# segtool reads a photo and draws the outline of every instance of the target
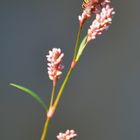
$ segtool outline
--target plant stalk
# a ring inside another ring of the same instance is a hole
[[[61,97],[64,89],[68,81],[73,69],[73,67],[70,67],[68,72],[62,84],[60,89],[54,102],[54,105],[53,102],[54,96],[55,86],[53,86],[51,98],[50,105],[50,107],[53,107],[53,112],[54,110],[53,115],[57,107]],[[73,60],[75,61],[78,49],[79,42],[80,38],[80,34],[81,34],[82,27],[79,27],[79,28],[78,32],[75,46],[74,51]],[[49,123],[51,118],[49,117],[47,117],[44,127],[43,132],[41,138],[41,140],[45,140],[46,136],[47,136],[48,128]]]
[[[48,128],[48,127],[50,120],[51,119],[47,117],[46,121],[45,122],[45,123],[42,135],[40,140],[45,140],[47,135],[48,130],[47,132]]]

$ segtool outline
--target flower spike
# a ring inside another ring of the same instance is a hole
[[[48,73],[50,80],[53,80],[54,84],[58,78],[59,79],[62,73],[62,71],[64,67],[62,64],[62,58],[64,57],[64,53],[61,53],[61,49],[59,48],[52,48],[54,49],[50,50],[48,55],[46,55],[48,62]]]
[[[92,24],[88,30],[87,37],[88,35],[87,42],[88,42],[93,39],[95,39],[97,35],[101,35],[104,30],[108,29],[109,26],[112,22],[112,17],[115,13],[114,9],[109,6],[110,5],[104,5],[106,6],[102,8],[101,13],[97,14],[96,13],[96,18],[92,23]]]

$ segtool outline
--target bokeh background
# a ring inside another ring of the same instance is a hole
[[[75,129],[78,134],[77,140],[140,140],[140,52],[140,31],[139,0],[111,0],[116,12],[111,26],[108,31],[89,44],[76,69],[73,73],[65,90],[57,111],[49,127],[49,131],[48,140],[55,140],[58,132],[68,129]],[[60,47],[65,54],[64,65],[65,63],[65,70],[62,78],[59,82],[58,87],[60,86],[70,63],[75,42],[78,26],[77,16],[81,14],[81,6],[82,0],[63,0],[59,1],[55,0],[0,0],[0,140],[39,140],[42,130],[45,117],[44,111],[36,101],[31,97],[16,89],[9,86],[9,82],[20,84],[33,90],[39,93],[39,94],[48,105],[52,84],[47,75],[47,62],[45,56],[52,47]],[[84,35],[90,23],[86,25],[83,34]]]

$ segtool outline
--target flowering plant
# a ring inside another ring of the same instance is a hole
[[[56,110],[61,97],[64,89],[66,85],[73,70],[77,64],[88,43],[92,40],[94,40],[97,36],[102,34],[104,30],[107,30],[109,26],[112,22],[112,17],[115,13],[113,8],[111,8],[110,4],[110,0],[84,0],[82,5],[83,11],[81,16],[79,16],[79,28],[75,45],[74,52],[71,64],[69,69],[60,88],[58,93],[56,95],[56,99],[54,96],[55,92],[55,88],[58,80],[61,78],[62,72],[64,68],[62,61],[64,56],[60,48],[54,48],[50,50],[48,55],[46,55],[48,63],[48,75],[50,80],[52,80],[52,90],[49,107],[46,106],[46,105],[38,95],[38,94],[22,86],[12,83],[10,85],[19,89],[27,93],[37,100],[44,109],[47,116],[44,126],[43,131],[41,136],[41,140],[45,140],[47,135],[49,122],[51,121]],[[74,130],[68,130],[64,133],[60,133],[57,137],[58,140],[70,140],[74,139],[77,135]],[[87,31],[87,33],[80,43],[81,33],[85,23],[90,17],[94,16],[95,14],[95,18]]]

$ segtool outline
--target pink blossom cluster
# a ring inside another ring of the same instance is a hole
[[[64,53],[62,53],[60,48],[52,48],[54,49],[50,50],[48,55],[46,55],[48,62],[48,73],[50,80],[56,81],[59,77],[60,79],[60,77],[62,73],[62,71],[64,67],[62,64],[62,58],[64,57]]]
[[[96,14],[100,12],[102,8],[103,7],[110,3],[110,0],[90,0],[89,4],[85,5],[87,6],[83,8],[83,12],[81,16],[78,17],[80,22],[80,26],[82,26],[84,22],[85,22],[87,18],[91,17],[94,13]]]
[[[57,137],[58,140],[71,140],[75,137],[77,136],[77,135],[74,130],[66,130],[66,132],[64,133],[59,133],[59,135]]]
[[[95,39],[97,35],[103,34],[102,33],[103,31],[107,29],[108,29],[109,26],[112,22],[112,17],[114,13],[115,15],[114,9],[112,8],[108,5],[106,5],[106,6],[102,8],[101,12],[98,14],[96,14],[96,18],[95,19],[92,23],[92,24],[88,30],[88,36],[87,41],[90,41],[91,39]]]

